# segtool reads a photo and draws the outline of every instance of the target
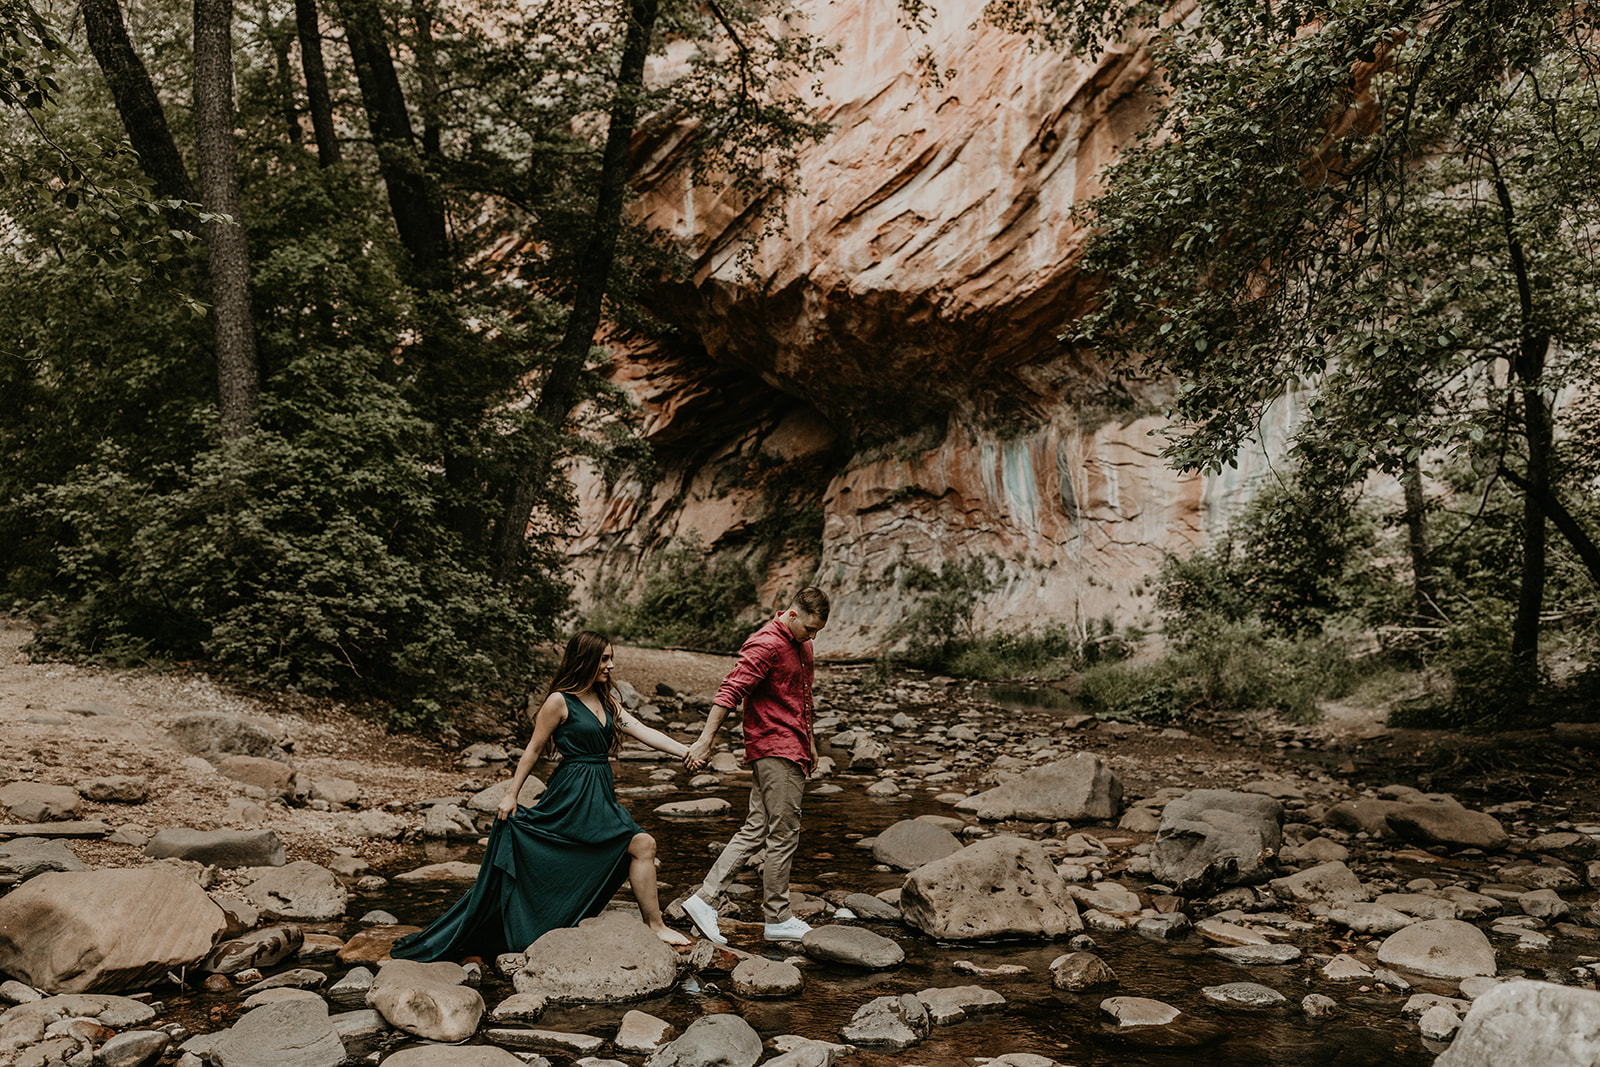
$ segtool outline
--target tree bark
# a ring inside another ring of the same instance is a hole
[[[232,0],[194,0],[194,97],[197,159],[199,166],[201,202],[205,212],[229,216],[227,220],[203,222],[202,232],[209,254],[221,419],[224,437],[231,440],[248,434],[254,425],[259,388],[250,288],[250,263],[241,214],[233,135],[234,118],[231,25],[233,15]]]
[[[315,0],[295,0],[296,24],[301,50],[302,67],[306,85],[309,109],[318,151],[319,165],[325,169],[341,162],[341,150],[333,124],[331,98],[322,50],[322,42]]]
[[[129,40],[118,0],[80,0],[89,47],[106,80],[126,132],[147,176],[152,180],[157,198],[192,201],[198,198],[168,124],[147,70]]]
[[[1438,579],[1431,562],[1431,543],[1428,531],[1423,483],[1420,462],[1408,464],[1404,483],[1405,515],[1410,553],[1413,566],[1415,613],[1421,618],[1438,620],[1444,618],[1439,604],[1440,591]]]
[[[442,200],[436,186],[427,173],[418,149],[401,87],[380,18],[370,0],[342,0],[341,11],[369,125],[398,233],[410,256],[416,283],[427,289],[441,289],[445,283],[446,231]]]
[[[515,483],[494,535],[494,573],[501,582],[511,580],[520,564],[527,528],[540,493],[553,472],[557,454],[556,443],[567,417],[579,399],[577,387],[600,321],[604,297],[620,233],[629,172],[629,148],[637,121],[646,58],[659,8],[659,0],[630,0],[630,17],[611,108],[594,215],[577,274],[574,303],[534,410],[535,424],[546,437]]]
[[[1596,585],[1600,587],[1600,546],[1590,537],[1552,489],[1541,491],[1535,488],[1524,478],[1508,468],[1500,467],[1500,474],[1539,504],[1546,517],[1562,535],[1577,554]]]
[[[281,112],[287,138],[292,145],[299,145],[303,139],[303,132],[300,125],[299,110],[295,97],[289,55],[294,37],[293,31],[285,27],[275,27],[270,33],[270,43],[275,56],[277,85],[280,101]]]

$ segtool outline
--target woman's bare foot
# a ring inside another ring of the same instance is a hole
[[[655,934],[664,942],[670,945],[680,947],[692,944],[691,939],[684,935],[663,925],[654,929]]]

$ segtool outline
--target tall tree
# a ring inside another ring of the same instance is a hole
[[[334,126],[331,97],[323,53],[318,11],[314,0],[295,0],[296,28],[300,45],[302,66],[320,166],[328,168],[341,162],[342,154]]]
[[[81,0],[80,7],[90,48],[110,90],[125,129],[147,175],[152,179],[159,198],[193,201],[198,197],[166,120],[165,113],[147,69],[129,39],[118,0]]]
[[[219,400],[223,433],[226,438],[244,437],[254,427],[259,390],[255,331],[251,305],[249,251],[243,225],[233,134],[234,126],[232,0],[194,0],[194,96],[196,143],[202,207],[208,214],[201,227],[208,252],[208,270],[212,292]]]

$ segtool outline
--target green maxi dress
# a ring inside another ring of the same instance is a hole
[[[628,874],[630,839],[642,829],[616,801],[608,751],[616,726],[609,716],[604,726],[583,702],[564,692],[569,716],[552,734],[561,759],[534,807],[519,807],[508,820],[495,820],[476,881],[470,890],[425,930],[397,940],[391,951],[393,958],[426,961],[477,955],[487,959],[506,951],[523,951],[548,930],[571,926],[600,912]]]

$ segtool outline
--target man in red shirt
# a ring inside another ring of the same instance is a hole
[[[763,887],[764,936],[769,940],[798,940],[812,928],[790,912],[789,876],[799,839],[801,802],[805,781],[816,767],[817,753],[813,729],[813,656],[811,640],[827,622],[830,606],[825,593],[808,586],[796,593],[792,605],[744,641],[736,664],[721,685],[699,739],[691,745],[686,761],[696,770],[708,760],[714,735],[729,711],[744,703],[743,722],[746,761],[754,775],[747,820],[725,847],[700,888],[684,902],[684,910],[703,934],[716,943],[727,943],[719,929],[715,902],[729,887],[747,859],[764,846]]]

